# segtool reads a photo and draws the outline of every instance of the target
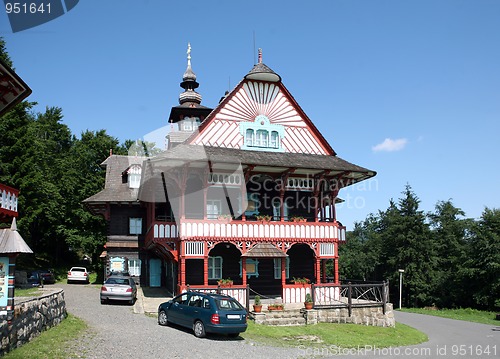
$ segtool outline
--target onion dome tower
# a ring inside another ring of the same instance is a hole
[[[202,97],[196,90],[199,86],[196,75],[192,69],[191,64],[191,46],[188,42],[187,55],[187,68],[183,75],[183,80],[179,86],[185,90],[179,96],[179,105],[172,107],[169,117],[169,123],[178,125],[176,131],[172,130],[167,136],[168,142],[168,148],[171,148],[178,144],[183,142],[197,129],[199,125],[210,113],[213,109],[201,105]]]

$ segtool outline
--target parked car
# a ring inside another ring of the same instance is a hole
[[[28,287],[33,287],[42,286],[41,278],[42,278],[39,271],[37,270],[28,270],[27,272],[26,270],[27,286]]]
[[[195,336],[200,338],[205,337],[207,333],[228,334],[229,336],[236,337],[247,329],[247,311],[237,300],[229,296],[211,293],[190,292],[180,294],[169,301],[161,304],[158,309],[158,323],[164,326],[170,323],[177,324],[188,328],[192,328]]]
[[[88,284],[89,282],[89,273],[88,273],[86,268],[84,267],[72,267],[68,272],[67,277],[67,281],[68,283],[75,282],[83,282]]]
[[[137,288],[133,279],[129,277],[118,275],[120,276],[110,276],[101,287],[100,296],[101,305],[109,301],[109,300],[126,301],[130,304],[134,303],[137,297]]]
[[[41,269],[37,271],[42,279],[43,277],[43,283],[46,284],[55,284],[56,280],[54,275],[50,269]]]

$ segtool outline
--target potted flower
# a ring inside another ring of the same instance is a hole
[[[256,295],[254,299],[254,301],[253,308],[255,313],[260,313],[262,309],[262,305],[260,296],[258,295]]]
[[[219,221],[223,221],[229,223],[231,221],[232,217],[230,214],[219,214],[217,218]]]
[[[231,287],[233,284],[233,280],[229,278],[225,279],[219,279],[218,281],[218,285],[221,287]]]
[[[264,223],[265,222],[269,222],[272,218],[272,216],[270,215],[257,215],[256,218],[259,222],[260,221]]]
[[[304,277],[300,278],[293,277],[292,282],[295,284],[300,284],[305,285],[310,283],[310,281],[309,279]]]
[[[272,304],[269,304],[268,306],[268,310],[271,311],[280,310],[284,310],[284,303],[276,303]]]
[[[313,307],[313,302],[312,297],[310,293],[306,293],[304,304],[306,310],[311,310]]]
[[[291,219],[294,222],[307,222],[307,219],[301,216],[292,216]]]

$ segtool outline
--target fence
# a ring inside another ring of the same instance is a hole
[[[249,286],[240,286],[234,285],[230,287],[223,287],[219,286],[215,287],[203,287],[193,286],[187,285],[187,291],[195,291],[205,293],[214,293],[231,296],[237,300],[246,308],[247,312],[249,311]]]
[[[338,285],[324,284],[312,284],[312,298],[314,303],[313,307],[316,309],[323,308],[348,308],[350,317],[352,308],[369,307],[382,307],[385,315],[385,309],[389,296],[389,282],[369,283],[350,283]]]

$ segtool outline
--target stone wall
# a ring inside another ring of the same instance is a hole
[[[45,330],[59,324],[67,315],[63,289],[54,289],[39,297],[31,298],[15,298],[15,303],[14,318],[10,324],[5,320],[0,319],[0,356],[28,342]]]
[[[335,323],[349,323],[367,325],[385,327],[395,327],[395,321],[392,303],[387,303],[385,309],[385,315],[382,307],[362,307],[352,308],[351,316],[349,316],[348,308],[328,309],[318,309],[305,311],[304,316],[306,319],[306,324],[315,324],[320,322]]]

